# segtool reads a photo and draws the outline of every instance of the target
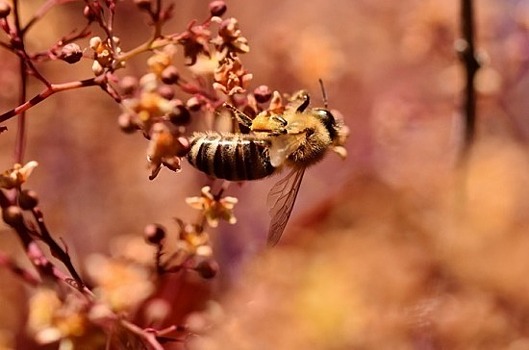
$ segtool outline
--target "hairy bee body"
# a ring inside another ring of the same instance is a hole
[[[187,158],[191,165],[210,176],[217,178],[235,181],[257,180],[271,175],[277,169],[271,165],[269,154],[270,141],[253,135],[209,132],[210,133],[195,133],[191,140],[191,146]]]
[[[250,130],[249,134],[236,133],[202,132],[195,133],[190,140],[190,150],[187,156],[189,163],[199,170],[212,177],[233,181],[257,180],[278,172],[285,167],[290,168],[290,172],[273,186],[268,196],[269,212],[272,218],[268,235],[268,244],[273,245],[278,242],[285,228],[293,208],[301,183],[306,168],[321,160],[330,148],[344,156],[342,127],[327,108],[308,108],[310,99],[306,92],[300,90],[291,100],[282,113],[263,111],[252,119],[232,106],[226,105],[233,113],[238,122]]]

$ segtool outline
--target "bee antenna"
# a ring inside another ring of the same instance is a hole
[[[322,94],[324,105],[325,108],[328,109],[328,103],[326,91],[324,85],[322,78],[318,79],[320,86]]]

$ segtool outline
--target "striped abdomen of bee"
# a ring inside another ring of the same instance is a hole
[[[277,169],[271,165],[269,153],[270,141],[247,134],[219,133],[214,132],[202,133],[194,133],[191,139],[190,151],[187,156],[189,163],[199,170],[213,177],[233,181],[240,181],[261,179],[270,175]]]

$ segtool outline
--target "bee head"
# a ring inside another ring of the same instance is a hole
[[[337,126],[335,118],[329,110],[324,108],[314,108],[312,111],[312,115],[320,120],[320,121],[325,127],[328,132],[331,139],[331,140],[335,140],[338,135],[337,130]]]

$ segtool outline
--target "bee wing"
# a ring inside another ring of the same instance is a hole
[[[305,170],[304,168],[292,170],[289,174],[274,185],[268,195],[267,202],[269,208],[269,213],[271,217],[271,221],[267,240],[268,246],[273,246],[277,244],[286,226],[292,211],[300,186]]]
[[[273,136],[271,140],[271,146],[269,150],[270,161],[272,166],[277,168],[283,164],[287,157],[299,149],[300,145],[305,139],[305,132],[299,132],[286,135]]]

